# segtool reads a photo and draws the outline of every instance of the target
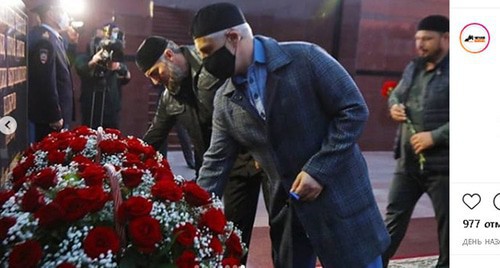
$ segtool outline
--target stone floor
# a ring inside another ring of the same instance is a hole
[[[375,197],[382,215],[384,215],[387,202],[388,191],[392,177],[392,175],[395,165],[395,161],[392,157],[392,152],[384,151],[374,151],[370,152],[363,152],[368,165],[371,181]],[[175,174],[184,176],[186,178],[195,178],[194,171],[188,168],[180,151],[172,151],[168,153],[168,160]],[[434,214],[431,202],[427,195],[424,195],[418,203],[412,216],[414,218],[434,217]],[[267,226],[267,213],[264,204],[262,194],[261,196],[254,226],[258,227]]]
[[[392,157],[392,152],[382,151],[377,151],[373,152],[363,152],[368,165],[371,181],[375,197],[382,215],[384,215],[390,183],[395,165],[395,161]],[[268,235],[267,223],[268,219],[261,193],[255,224],[254,234],[252,237],[252,242],[250,247],[247,268],[263,268],[272,267],[270,252],[270,241]],[[416,253],[411,248],[423,246],[437,250],[437,240],[434,233],[429,233],[424,240],[434,240],[432,241],[418,241],[424,239],[417,229],[411,222],[406,238],[398,252],[399,253],[405,249],[410,248],[409,252],[403,252],[405,255],[416,256],[410,253]],[[434,215],[431,202],[427,195],[424,195],[418,203],[412,216],[415,220],[413,224],[422,225],[419,221],[429,223]],[[171,151],[168,155],[168,159],[175,174],[180,175],[186,178],[195,178],[194,171],[188,168],[180,151]],[[397,268],[401,267],[410,268],[416,267],[421,268],[433,267],[436,257],[430,257],[432,258],[395,260],[390,262],[390,268]],[[416,234],[411,234],[412,230],[415,230]]]

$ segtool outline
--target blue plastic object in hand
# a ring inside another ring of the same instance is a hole
[[[300,198],[300,197],[297,193],[293,192],[289,192],[290,197],[295,200],[299,200]]]

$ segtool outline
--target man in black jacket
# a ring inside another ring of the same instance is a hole
[[[186,128],[194,146],[196,174],[201,166],[203,154],[209,147],[212,129],[213,99],[217,90],[224,81],[220,81],[201,67],[201,60],[193,46],[179,46],[172,41],[156,36],[146,38],[137,50],[136,63],[139,69],[155,84],[164,84],[166,88],[161,97],[155,116],[151,125],[144,136],[144,140],[156,149],[160,148],[172,128],[177,122]],[[249,245],[252,230],[256,212],[261,183],[262,183],[265,200],[267,195],[267,182],[263,173],[248,153],[241,152],[233,167],[224,195],[225,214],[229,221],[233,221],[243,232],[242,238],[243,242]],[[246,256],[242,263],[246,262]]]
[[[415,43],[418,57],[407,65],[400,81],[389,97],[388,104],[391,118],[400,124],[395,147],[397,162],[393,180],[389,192],[385,222],[391,238],[391,244],[384,255],[384,266],[386,267],[390,258],[394,255],[405,235],[412,213],[417,202],[424,193],[428,194],[432,202],[438,226],[440,256],[436,267],[449,267],[449,19],[440,15],[430,15],[419,22],[415,36]]]
[[[80,97],[82,120],[82,124],[95,128],[101,126],[105,128],[119,128],[119,115],[121,108],[121,88],[130,81],[131,76],[127,66],[123,60],[123,49],[121,40],[115,39],[111,39],[110,36],[100,35],[98,34],[103,33],[102,29],[98,29],[87,49],[87,53],[77,56],[75,66],[78,74],[81,80],[81,93]]]

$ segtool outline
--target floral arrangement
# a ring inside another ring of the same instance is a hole
[[[382,86],[381,95],[384,97],[389,97],[391,93],[397,85],[397,81],[391,80],[387,80],[389,81],[385,81]]]
[[[25,151],[12,171],[4,188],[0,193],[0,262],[6,267],[55,267],[59,268],[82,267],[222,267],[239,265],[241,256],[246,253],[245,245],[241,243],[241,233],[224,217],[221,200],[202,189],[194,182],[173,175],[168,163],[158,152],[138,138],[124,137],[116,129],[96,130],[80,126],[74,130],[51,134]]]

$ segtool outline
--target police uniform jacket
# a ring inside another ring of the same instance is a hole
[[[66,125],[73,119],[73,87],[70,68],[70,64],[65,50],[62,38],[45,25],[33,27],[28,36],[29,55],[28,60],[28,66],[29,70],[28,75],[29,82],[28,89],[28,114],[29,118],[32,122],[42,124],[55,122],[63,118]]]

